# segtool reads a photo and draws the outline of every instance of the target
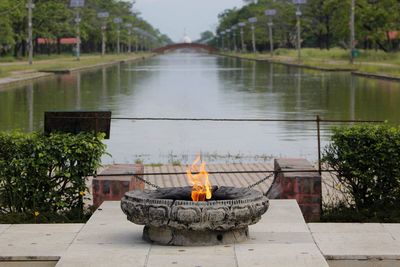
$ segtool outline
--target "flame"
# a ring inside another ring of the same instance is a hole
[[[197,202],[200,201],[205,201],[211,199],[212,195],[211,186],[211,184],[208,177],[208,173],[205,169],[205,165],[206,165],[204,162],[200,164],[200,167],[197,166],[200,160],[200,156],[197,156],[196,160],[195,160],[191,166],[187,171],[187,175],[189,183],[193,186],[191,196],[193,201]],[[191,173],[196,171],[196,174]]]

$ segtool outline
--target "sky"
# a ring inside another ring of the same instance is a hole
[[[235,7],[240,7],[244,4],[242,0],[137,0],[134,9],[140,11],[142,18],[146,20],[163,33],[168,35],[173,41],[178,42],[182,39],[185,30],[186,28],[186,34],[193,40],[199,39],[201,33],[207,30],[214,31],[218,23],[217,15],[227,9]]]

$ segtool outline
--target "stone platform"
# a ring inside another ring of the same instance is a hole
[[[324,224],[318,223],[310,223],[308,225],[311,232],[317,245],[327,260],[331,267],[400,267],[400,224],[388,224],[370,223],[366,224],[346,223],[328,223]]]
[[[105,202],[86,224],[32,225],[0,225],[0,267],[20,266],[39,267],[67,267],[86,266],[90,267],[139,266],[203,267],[212,266],[246,267],[257,266],[292,267],[349,267],[400,267],[400,224],[326,224],[318,223],[306,224],[295,200],[270,200],[270,208],[259,223],[249,227],[251,239],[239,244],[202,247],[175,247],[152,245],[142,240],[142,227],[129,222],[121,211],[119,202]]]
[[[298,206],[295,200],[271,200],[270,208],[259,223],[249,227],[250,239],[242,243],[230,245],[199,247],[179,247],[152,245],[142,240],[142,233],[143,227],[128,222],[121,210],[118,202],[105,202],[76,237],[74,242],[64,254],[56,266],[58,267],[93,266],[134,266],[157,267],[161,266],[182,267],[194,266],[209,267],[225,267],[266,266],[327,267],[326,261],[315,244]]]

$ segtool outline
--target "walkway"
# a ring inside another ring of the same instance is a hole
[[[102,209],[95,214],[81,231],[56,266],[61,267],[90,266],[109,266],[130,267],[134,266],[157,267],[161,266],[182,267],[224,267],[271,266],[282,267],[286,266],[307,267],[328,267],[327,263],[315,244],[299,209],[295,201],[290,200],[271,201],[270,209],[260,222],[250,228],[250,240],[244,243],[221,246],[197,247],[173,247],[152,245],[141,240],[141,236],[143,227],[132,224],[126,220],[126,216],[122,213],[118,202],[107,202],[103,204]]]
[[[152,245],[143,241],[141,237],[143,227],[128,222],[121,210],[119,202],[106,202],[100,207],[86,224],[30,225],[0,225],[0,267],[7,266],[70,267],[83,266],[92,267],[135,266],[154,267],[158,266],[185,267],[215,267],[242,267],[263,266],[286,267],[312,267],[345,266],[381,267],[385,266],[400,267],[400,224],[325,224],[319,223],[305,224],[298,206],[294,200],[272,200],[270,207],[259,223],[250,227],[250,239],[244,243],[223,246],[201,247],[171,247]]]

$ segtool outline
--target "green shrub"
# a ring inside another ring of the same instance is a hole
[[[337,179],[351,199],[349,199],[349,205],[345,208],[364,214],[375,214],[379,217],[384,216],[384,211],[397,210],[400,204],[400,128],[392,127],[386,124],[380,125],[361,125],[344,128],[335,128],[331,143],[325,148],[323,160],[326,163],[337,172]]]
[[[80,216],[84,216],[83,205],[83,199],[87,191],[86,177],[94,174],[100,163],[101,156],[105,153],[105,146],[102,142],[103,134],[96,135],[85,133],[76,135],[61,133],[47,136],[37,133],[28,134],[15,132],[13,133],[0,133],[0,214],[31,214],[38,217],[42,214],[72,214],[78,212]]]
[[[385,208],[377,209],[373,207],[369,209],[356,210],[355,208],[347,205],[347,202],[341,202],[333,205],[324,206],[323,213],[321,217],[321,222],[350,222],[373,223],[373,222],[380,223],[400,223],[400,209],[391,207],[389,208]]]

